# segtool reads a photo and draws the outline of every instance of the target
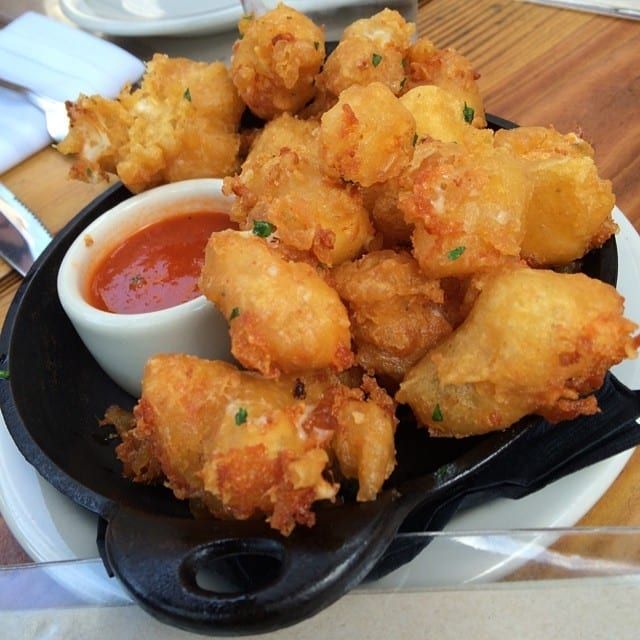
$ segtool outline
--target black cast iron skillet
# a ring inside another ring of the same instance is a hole
[[[176,626],[203,633],[230,634],[265,632],[298,622],[329,605],[368,576],[378,577],[408,561],[424,546],[393,542],[398,529],[441,528],[464,497],[500,494],[519,496],[562,474],[562,468],[573,468],[630,426],[640,412],[640,400],[611,377],[600,395],[604,418],[575,421],[557,429],[540,420],[527,420],[502,433],[460,440],[430,439],[401,407],[397,441],[399,465],[377,501],[358,505],[344,489],[340,504],[317,507],[317,525],[310,530],[299,526],[288,539],[257,521],[240,522],[192,519],[185,505],[164,488],[136,485],[122,477],[121,467],[113,451],[115,444],[97,424],[106,407],[114,403],[129,409],[135,402],[105,375],[82,344],[59,304],[55,283],[60,262],[71,243],[92,220],[130,194],[117,184],[81,212],[63,229],[27,275],[10,308],[0,339],[0,351],[5,353],[11,379],[0,384],[0,403],[7,426],[21,452],[43,477],[78,504],[101,516],[104,522],[101,550],[107,570],[116,575],[135,600],[154,616]],[[584,260],[583,271],[615,284],[617,259],[614,240]],[[227,581],[224,586],[205,582],[208,568]],[[537,450],[532,464],[528,457]]]

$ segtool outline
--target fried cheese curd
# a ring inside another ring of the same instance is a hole
[[[204,295],[215,304],[230,322],[231,349],[234,356],[242,365],[270,377],[316,369],[331,368],[336,371],[343,371],[353,364],[350,329],[348,314],[336,291],[329,286],[310,265],[302,262],[289,262],[265,240],[248,232],[226,230],[212,234],[205,251],[205,261],[200,280],[200,288]]]
[[[133,90],[126,86],[115,101],[97,97],[88,98],[83,96],[75,103],[68,106],[71,123],[69,134],[57,147],[62,154],[77,154],[70,172],[71,177],[87,181],[107,177],[105,173],[114,171],[129,190],[136,193],[161,184],[190,178],[221,177],[233,173],[238,167],[239,136],[237,132],[244,107],[224,65],[218,61],[210,64],[156,54],[148,64],[140,88]]]
[[[80,95],[76,102],[67,102],[66,105],[70,123],[69,131],[64,140],[57,145],[57,150],[66,155],[75,155],[69,174],[70,178],[86,181],[106,178],[109,173],[116,173],[118,163],[121,158],[122,150],[128,141],[128,129],[134,119],[120,101],[107,99],[100,96],[90,96]]]
[[[390,476],[396,464],[394,435],[397,424],[394,402],[376,383],[372,377],[365,377],[360,390],[341,388],[334,403],[333,414],[335,418],[334,436],[331,443],[332,451],[337,460],[341,474],[345,477],[358,480],[358,492],[356,498],[359,502],[374,500],[381,489],[385,480]]]
[[[416,87],[422,85],[436,85],[462,100],[463,104],[467,109],[467,116],[474,127],[483,128],[487,125],[482,97],[477,82],[479,75],[474,70],[470,62],[462,55],[453,49],[437,49],[435,45],[426,38],[420,38],[409,48],[404,59],[406,79],[403,83],[402,90],[404,94]]]
[[[640,338],[630,336],[637,326],[623,317],[623,299],[613,287],[581,274],[564,274],[522,267],[509,270],[501,270],[487,277],[468,317],[458,329],[410,370],[396,395],[396,401],[409,404],[421,423],[435,436],[461,437],[504,429],[528,414],[537,414],[554,423],[598,412],[597,401],[591,393],[601,386],[606,370],[626,357],[636,357]]]
[[[406,223],[402,212],[398,207],[398,202],[400,186],[400,176],[382,183],[378,183],[362,189],[363,201],[370,214],[372,222],[377,233],[377,237],[381,247],[387,249],[392,249],[398,247],[411,247],[412,225]]]
[[[315,95],[315,76],[320,72],[325,56],[324,31],[305,15],[280,3],[276,8],[259,17],[247,16],[239,21],[240,38],[234,44],[231,65],[231,77],[242,99],[257,116],[269,120],[284,112],[296,113]]]
[[[518,260],[525,231],[524,215],[531,188],[521,161],[505,149],[496,149],[489,144],[465,145],[427,140],[417,145],[411,169],[402,176],[398,205],[403,212],[406,222],[414,225],[412,236],[413,253],[425,274],[432,278],[469,276],[481,271],[495,268],[506,262]]]
[[[408,253],[383,250],[368,253],[357,261],[341,265],[332,271],[331,278],[336,289],[349,310],[356,353],[356,360],[365,370],[390,377],[397,382],[401,381],[411,366],[421,359],[424,354],[451,333],[452,327],[443,315],[444,295],[438,281],[428,279],[421,271],[417,263]]]
[[[251,229],[255,221],[267,221],[275,226],[281,243],[298,252],[305,253],[326,265],[335,265],[359,255],[373,238],[374,230],[357,187],[326,177],[321,170],[319,132],[318,123],[304,121],[285,114],[267,124],[255,142],[238,176],[225,178],[223,186],[223,193],[237,196],[231,207],[231,218],[244,229]]]
[[[368,400],[361,389],[348,389],[325,371],[270,380],[220,361],[209,361],[186,355],[159,355],[150,359],[145,367],[141,397],[134,411],[136,423],[116,452],[128,476],[139,482],[149,482],[148,476],[136,474],[134,464],[140,451],[153,453],[149,464],[159,466],[161,476],[177,498],[196,500],[218,517],[240,519],[264,515],[273,528],[287,536],[297,524],[312,526],[316,520],[311,506],[317,500],[333,500],[339,487],[328,475],[333,443],[344,475],[360,480],[359,500],[373,500],[395,464],[393,401],[372,382],[365,382]],[[361,438],[363,423],[368,427],[368,441]]]
[[[412,23],[407,23],[396,10],[385,9],[369,18],[357,20],[346,28],[336,49],[328,56],[318,80],[319,90],[337,98],[346,89],[354,85],[365,85],[375,82],[382,82],[397,96],[401,91],[404,78],[403,58],[409,48],[416,26]],[[375,104],[370,107],[375,110]]]
[[[467,120],[470,118],[470,112],[461,99],[438,86],[432,85],[420,85],[405,93],[400,99],[401,104],[413,115],[416,125],[416,133],[419,139],[430,138],[444,142],[456,142],[463,143],[470,140],[485,141],[490,144],[492,134],[490,130],[473,128]]]
[[[444,142],[459,142],[467,145],[492,144],[492,131],[485,129],[477,129],[465,121],[464,102],[439,87],[428,85],[423,85],[414,88],[400,98],[400,103],[413,115],[416,125],[414,142],[427,138]],[[410,246],[413,225],[406,223],[402,211],[397,207],[400,188],[400,175],[370,186],[363,189],[364,202],[370,213],[374,226],[382,238],[382,247]]]
[[[413,155],[416,129],[413,116],[386,86],[378,81],[364,86],[355,85],[342,92],[336,105],[322,115],[320,130],[320,142],[322,165],[325,173],[332,177],[358,183],[365,187],[397,177],[408,165]]]
[[[581,257],[590,250],[601,246],[618,229],[610,215],[615,202],[611,182],[600,178],[594,160],[594,150],[589,144],[574,133],[563,135],[552,128],[538,127],[522,127],[514,129],[498,131],[495,136],[495,146],[506,148],[525,159],[533,186],[533,191],[525,216],[525,233],[522,245],[522,256],[533,265],[562,265]]]

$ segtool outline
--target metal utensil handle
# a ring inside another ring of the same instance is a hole
[[[48,104],[53,104],[57,101],[41,95],[29,88],[10,81],[0,77],[0,86],[21,94],[35,106],[45,112]]]

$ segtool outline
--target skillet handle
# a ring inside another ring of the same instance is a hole
[[[591,416],[583,416],[555,427],[541,420],[530,428],[522,431],[521,437],[513,438],[501,452],[467,479],[458,476],[451,494],[436,502],[431,501],[414,509],[402,526],[402,532],[418,532],[441,529],[453,515],[464,499],[466,506],[483,503],[494,497],[521,498],[569,474],[640,444],[640,392],[629,389],[609,372],[597,396],[600,412]],[[395,538],[366,579],[379,579],[411,560],[430,543],[431,537]]]
[[[334,602],[363,579],[389,544],[407,513],[388,491],[378,501],[317,510],[317,524],[310,530],[299,526],[287,539],[258,521],[239,521],[194,520],[153,515],[121,507],[110,516],[104,540],[107,570],[112,570],[132,597],[149,613],[162,621],[187,630],[203,633],[230,634],[267,632],[301,621]],[[226,572],[226,577],[243,574],[246,580],[236,580],[231,593],[218,587],[213,590],[200,586],[196,576],[222,558],[235,557],[237,572]],[[264,569],[270,566],[269,560],[280,568],[265,585]]]

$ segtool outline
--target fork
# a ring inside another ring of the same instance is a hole
[[[0,78],[0,86],[6,88],[22,95],[33,105],[42,111],[45,117],[47,132],[54,142],[60,142],[65,138],[69,130],[69,120],[66,109],[65,103],[40,94],[28,88],[2,78]]]

